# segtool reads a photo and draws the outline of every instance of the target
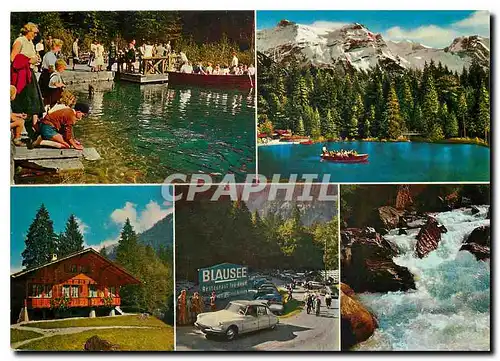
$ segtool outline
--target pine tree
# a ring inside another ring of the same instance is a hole
[[[429,138],[434,141],[436,141],[444,139],[444,136],[442,128],[440,124],[439,123],[435,123],[431,125],[431,129],[429,134]]]
[[[364,138],[370,138],[372,134],[371,130],[372,128],[372,126],[375,122],[375,114],[376,114],[374,105],[371,105],[370,108],[369,113],[364,124]]]
[[[84,249],[84,241],[83,236],[80,231],[79,226],[76,220],[76,217],[72,214],[67,221],[66,226],[64,233],[60,235],[58,242],[58,248],[57,252],[59,258],[67,255],[73,253],[80,251]]]
[[[465,94],[465,92],[462,88],[461,90],[458,97],[457,104],[457,118],[461,120],[460,121],[462,127],[463,137],[467,137],[467,129],[466,120],[468,115],[467,102]]]
[[[118,244],[116,248],[116,261],[124,267],[129,270],[133,270],[136,263],[136,257],[135,253],[137,252],[138,244],[137,234],[135,232],[131,224],[129,219],[127,218],[123,228],[121,234]]]
[[[402,86],[400,98],[400,102],[401,114],[405,124],[406,124],[407,128],[411,130],[414,129],[414,125],[412,121],[412,111],[414,107],[413,99],[410,86],[407,77],[405,76],[402,81]]]
[[[429,131],[433,129],[432,125],[433,125],[436,120],[439,109],[438,95],[434,84],[434,80],[432,74],[428,74],[427,78],[424,82],[424,85],[422,90],[423,94],[422,109],[423,119],[426,125],[426,130]]]
[[[321,135],[321,125],[320,116],[318,110],[319,109],[315,109],[312,115],[311,130],[311,136],[315,139],[319,138]]]
[[[297,134],[300,135],[305,135],[305,131],[304,124],[302,117],[299,117],[297,124],[296,131]]]
[[[353,111],[351,117],[347,123],[346,124],[345,132],[346,136],[347,137],[353,139],[357,137],[358,135],[358,121],[355,115],[356,113],[357,112]]]
[[[448,116],[446,120],[445,133],[445,137],[450,138],[457,137],[459,132],[458,122],[454,112],[450,112],[452,113],[448,113]]]
[[[338,135],[337,128],[332,115],[332,112],[336,112],[335,108],[331,109],[333,110],[328,109],[326,115],[322,124],[322,134],[328,139],[337,139]]]
[[[483,83],[480,88],[479,92],[478,107],[477,121],[478,129],[478,133],[480,132],[484,134],[484,139],[487,140],[489,129],[490,131],[490,103],[489,94],[486,88]]]
[[[425,121],[423,117],[422,109],[418,103],[415,107],[414,114],[414,130],[421,133],[427,133],[427,131]]]
[[[27,268],[31,268],[45,263],[51,260],[53,254],[56,254],[57,248],[57,236],[54,231],[53,227],[53,223],[46,207],[42,204],[29,228],[25,241],[26,248],[22,253],[23,260],[22,265]]]
[[[402,134],[402,118],[400,113],[400,109],[398,99],[393,84],[390,86],[386,103],[385,116],[385,122],[387,125],[387,137],[391,139],[395,139],[399,138]]]

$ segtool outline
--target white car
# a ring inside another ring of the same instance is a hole
[[[255,300],[253,301],[243,300],[229,302],[225,309],[219,311],[203,313],[199,314],[195,323],[196,327],[206,334],[225,336],[227,340],[232,340],[240,334],[252,332],[264,329],[274,329],[279,322],[278,317],[272,313],[267,304],[261,301]]]

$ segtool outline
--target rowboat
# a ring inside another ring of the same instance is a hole
[[[321,158],[324,160],[333,162],[344,163],[360,163],[367,162],[368,160],[368,154],[363,154],[351,155],[347,157],[342,157],[335,155],[323,155],[322,153]]]
[[[309,139],[310,140],[301,141],[300,144],[303,145],[311,145],[315,143],[313,141]]]
[[[245,75],[208,75],[188,73],[172,72],[168,72],[168,80],[169,84],[178,85],[186,85],[203,86],[219,88],[248,89],[253,88],[255,83],[255,76]]]

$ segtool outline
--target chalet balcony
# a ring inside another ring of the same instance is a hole
[[[70,298],[70,303],[69,301],[68,307],[92,307],[107,306],[114,307],[120,305],[120,297],[113,297],[108,304],[102,297],[79,297],[77,298]],[[51,298],[27,298],[27,307],[31,309],[40,308],[51,308]]]

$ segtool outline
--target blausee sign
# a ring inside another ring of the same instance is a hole
[[[248,289],[248,268],[245,266],[227,263],[222,263],[211,267],[199,269],[199,284],[200,292],[207,295],[214,291],[215,291],[218,298],[225,298],[235,295],[247,293]]]

